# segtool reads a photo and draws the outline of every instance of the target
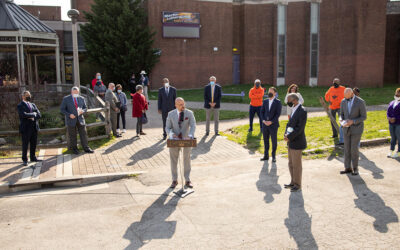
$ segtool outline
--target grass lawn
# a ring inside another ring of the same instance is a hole
[[[307,150],[312,149],[317,149],[334,145],[335,141],[331,136],[332,132],[328,117],[316,117],[307,119],[306,132],[305,130],[308,146]],[[264,145],[262,135],[260,132],[259,126],[254,125],[254,129],[253,133],[248,133],[249,125],[242,125],[231,129],[230,131],[222,133],[225,136],[230,140],[240,144],[244,146],[254,153],[256,151],[262,154],[264,153]],[[389,136],[388,123],[386,117],[386,111],[373,111],[368,113],[365,123],[364,131],[362,139],[384,138]],[[279,130],[278,131],[278,145],[277,154],[287,154],[287,147],[286,143],[283,139],[284,133],[286,127],[287,121],[281,121]],[[332,154],[337,155],[340,153],[332,149],[327,151],[322,149],[315,154],[308,156],[311,158],[319,158],[327,156],[327,154]]]
[[[249,113],[247,112],[234,111],[224,110],[220,110],[220,113],[219,120],[225,120],[240,119],[245,118],[249,116]],[[205,111],[204,109],[195,109],[193,110],[196,121],[197,122],[201,122],[206,120],[206,116]],[[211,118],[213,119],[213,114]]]
[[[365,100],[368,106],[369,105],[388,104],[393,98],[395,90],[400,86],[393,84],[387,84],[382,88],[361,88],[361,97]],[[304,98],[306,107],[320,107],[319,99],[320,95],[324,97],[325,93],[328,89],[328,87],[312,87],[300,86],[300,92]],[[249,91],[253,86],[253,84],[241,84],[237,85],[228,85],[222,87],[224,93],[235,93],[240,94],[243,90],[246,94],[242,101],[240,97],[222,97],[222,102],[241,103],[250,103],[248,96]],[[177,96],[183,97],[187,101],[203,101],[203,96],[204,92],[203,89],[179,90],[178,88],[177,92]],[[288,86],[280,86],[278,89],[279,99],[283,101],[287,91]],[[151,91],[148,96],[152,100],[157,100],[158,96],[158,91]],[[263,85],[263,87],[268,88],[268,85]]]

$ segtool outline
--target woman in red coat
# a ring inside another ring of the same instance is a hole
[[[142,130],[142,121],[143,113],[148,109],[148,105],[145,96],[142,94],[143,90],[143,86],[141,85],[137,85],[136,88],[136,93],[132,95],[132,117],[136,117],[137,119],[137,127],[136,125],[137,136],[141,135],[145,135],[145,134]]]

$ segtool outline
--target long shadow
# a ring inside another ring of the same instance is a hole
[[[268,162],[264,162],[263,168],[262,169],[259,175],[259,179],[256,183],[257,189],[260,191],[265,193],[264,199],[266,203],[270,203],[274,201],[274,199],[273,195],[276,194],[280,194],[282,190],[281,186],[277,183],[279,178],[277,175],[277,167],[275,163],[272,163],[271,169],[268,171],[269,166]]]
[[[178,202],[180,198],[177,196],[173,196],[166,204],[165,202],[169,196],[173,189],[167,189],[164,193],[145,210],[142,215],[141,220],[132,224],[128,228],[125,233],[123,237],[126,239],[130,240],[130,245],[125,249],[138,249],[142,247],[153,239],[170,239],[174,235],[176,228],[177,221],[167,221],[167,219],[176,209]]]
[[[360,152],[359,155],[361,159],[361,160],[359,163],[360,166],[367,170],[371,171],[374,178],[377,179],[382,179],[385,177],[381,174],[385,172],[384,171],[376,165],[374,161],[369,160],[364,154]]]
[[[369,189],[364,180],[359,176],[353,176],[347,175],[352,185],[354,192],[357,197],[354,201],[357,208],[358,208],[366,214],[374,218],[375,220],[373,224],[375,230],[381,233],[385,233],[388,232],[388,224],[398,222],[398,216],[391,207],[387,206],[380,196]]]
[[[291,237],[294,239],[297,245],[298,249],[318,249],[318,246],[312,233],[312,219],[305,210],[304,205],[304,201],[303,197],[302,192],[294,192],[290,194],[289,202],[289,206],[288,217],[285,221],[285,224]]]
[[[139,139],[138,137],[131,137],[133,138],[121,140],[114,144],[110,147],[105,150],[103,154],[109,154],[117,150],[121,149],[126,146],[130,144]]]
[[[206,140],[207,136],[203,136],[201,140],[198,142],[198,146],[192,149],[192,154],[191,158],[192,160],[196,159],[199,155],[203,154],[207,154],[210,151],[211,147],[217,136],[215,135],[213,136],[212,136],[210,140],[207,143]]]
[[[250,154],[255,154],[257,150],[260,145],[260,143],[263,139],[262,138],[263,134],[261,130],[258,134],[248,133],[246,139],[246,146],[249,151]]]
[[[130,166],[136,164],[138,161],[152,158],[153,157],[164,150],[166,144],[165,141],[160,140],[151,146],[149,147],[144,148],[138,151],[133,155],[129,159],[133,161],[127,164]]]

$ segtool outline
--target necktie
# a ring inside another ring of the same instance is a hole
[[[184,120],[184,112],[180,112],[179,115],[179,120],[178,124],[180,129],[182,128],[182,124]],[[182,133],[179,133],[178,138],[182,139]]]
[[[348,101],[348,112],[350,116],[351,108],[351,101],[352,100]]]
[[[211,102],[214,103],[214,88],[215,87],[211,86],[211,91],[212,97]]]
[[[169,92],[169,88],[166,88],[166,94],[168,97]]]
[[[27,105],[30,111],[31,112],[32,112],[32,108],[30,103],[28,102],[27,101]]]
[[[76,98],[74,98],[74,103],[77,110],[78,106]]]

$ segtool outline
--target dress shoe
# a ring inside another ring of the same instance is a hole
[[[40,162],[43,161],[36,158],[34,159],[29,160],[32,162]]]
[[[332,138],[338,138],[338,135],[332,135]]]
[[[167,136],[165,135],[163,135],[163,140],[166,140]]]
[[[294,184],[284,184],[284,188],[289,189],[293,188],[294,186]]]
[[[171,188],[173,189],[174,188],[178,185],[178,182],[177,181],[173,181],[170,187]]]
[[[78,155],[80,153],[78,149],[73,149],[72,152],[73,150],[73,154]]]
[[[340,171],[340,174],[346,174],[354,172],[351,170],[353,169],[345,169],[344,171]]]
[[[264,156],[264,157],[259,160],[262,161],[268,161],[269,159],[269,157],[268,156]]]
[[[26,161],[24,161],[23,164],[23,166],[28,166],[28,162]]]
[[[94,153],[94,151],[90,148],[86,148],[84,151],[87,153]]]
[[[274,156],[272,159],[272,162],[276,163],[276,158]]]
[[[193,189],[193,186],[191,182],[189,181],[188,180],[185,184],[185,187]]]
[[[140,135],[146,135],[146,133],[142,132],[140,132]]]
[[[209,136],[209,132],[207,132],[206,131],[205,136]]]
[[[118,134],[116,134],[115,137],[118,138],[122,137],[122,135]]]
[[[219,132],[216,132],[215,134],[216,136],[220,136]]]
[[[301,188],[297,186],[293,186],[290,191],[292,192],[296,192],[301,191]]]

